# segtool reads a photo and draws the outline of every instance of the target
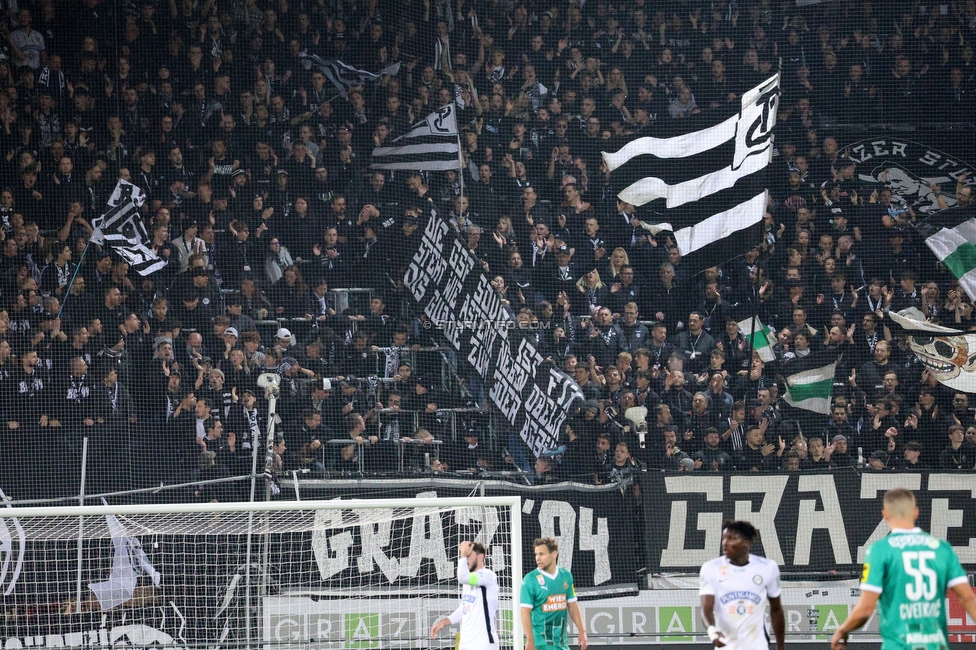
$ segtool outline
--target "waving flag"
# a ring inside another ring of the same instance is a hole
[[[720,264],[757,246],[761,240],[759,228],[766,210],[765,172],[772,155],[772,130],[775,125],[780,90],[778,73],[744,94],[733,115],[717,109],[700,119],[687,119],[688,130],[670,138],[642,137],[632,140],[616,151],[602,153],[619,198],[636,206],[651,205],[664,214],[662,223],[643,225],[652,233],[671,231],[683,256],[696,255],[704,267]]]
[[[160,585],[161,575],[150,563],[137,538],[129,536],[125,528],[115,515],[106,515],[106,522],[112,537],[115,552],[111,574],[108,580],[89,584],[89,588],[99,603],[102,611],[107,611],[131,601],[138,579],[142,576],[149,576],[156,587]]]
[[[111,249],[141,275],[146,276],[165,267],[167,261],[159,258],[149,246],[150,242],[147,232],[138,212],[138,208],[144,204],[146,197],[142,190],[135,185],[124,180],[120,179],[108,202],[108,211],[92,220],[94,230],[90,238],[91,242]]]
[[[373,150],[371,167],[375,169],[399,169],[444,171],[461,168],[459,135],[456,120],[456,105],[447,104],[417,123],[406,133],[394,140],[390,146],[378,147]]]
[[[378,82],[383,75],[396,75],[399,71],[400,66],[399,62],[393,64],[376,73],[358,69],[339,60],[329,60],[323,59],[317,55],[306,55],[301,57],[303,67],[307,70],[315,69],[323,73],[328,80],[335,86],[343,98],[347,98],[350,91],[364,85],[368,82]]]

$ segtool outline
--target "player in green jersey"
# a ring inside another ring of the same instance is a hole
[[[918,512],[913,492],[896,487],[884,495],[882,514],[891,529],[889,536],[868,548],[861,579],[861,596],[848,618],[834,633],[831,643],[832,650],[844,650],[850,632],[863,626],[879,606],[882,650],[945,650],[948,646],[946,615],[944,604],[947,589],[953,590],[970,616],[976,620],[976,598],[956,555],[948,543],[931,536],[915,526]]]
[[[578,641],[581,650],[586,650],[588,642],[575,592],[573,577],[569,570],[557,566],[558,544],[554,538],[537,538],[534,543],[534,551],[537,568],[525,576],[521,589],[521,620],[526,642],[523,650],[568,650],[567,614],[571,617],[578,631]]]

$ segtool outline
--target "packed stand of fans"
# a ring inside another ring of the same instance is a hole
[[[453,1],[123,1],[75,0],[69,3],[27,2],[3,16],[0,64],[2,293],[0,317],[0,411],[4,489],[20,498],[76,491],[83,450],[90,466],[88,492],[252,473],[252,451],[266,431],[266,401],[255,380],[264,371],[283,376],[274,467],[312,477],[380,472],[513,471],[533,483],[569,478],[603,483],[642,467],[695,471],[805,470],[826,467],[973,469],[976,429],[966,394],[945,390],[886,326],[885,311],[915,306],[932,319],[971,328],[973,304],[938,266],[910,227],[919,216],[885,182],[865,183],[830,130],[838,122],[973,121],[975,1],[934,6],[904,1],[833,3],[798,10],[792,3],[603,1],[572,3]],[[638,219],[655,220],[619,200],[600,158],[609,141],[662,133],[702,113],[736,110],[739,94],[772,74],[782,64],[783,80],[764,244],[721,268],[688,268],[666,235],[650,236]],[[492,415],[485,388],[439,342],[437,330],[415,312],[400,280],[431,212],[451,221],[529,336],[577,381],[588,399],[564,426],[562,446],[537,458]],[[451,101],[457,103],[464,166],[460,172],[370,172],[370,152]],[[141,210],[154,252],[168,263],[145,278],[87,239],[119,177],[138,185],[149,198]],[[828,346],[843,348],[831,418],[817,419],[782,402],[782,363]],[[375,71],[399,60],[400,72],[341,95],[306,53]],[[776,363],[763,364],[746,345],[737,323],[753,315],[776,331]],[[931,187],[930,202],[972,204],[973,179],[963,176],[955,187]],[[481,412],[474,416],[443,415],[449,409]]]

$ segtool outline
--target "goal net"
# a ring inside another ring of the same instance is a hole
[[[519,501],[518,497],[483,497],[454,500],[430,498],[423,494],[414,499],[338,500],[331,501],[56,508],[0,508],[0,592],[4,593],[0,648],[154,646],[186,648],[317,648],[360,650],[390,648],[454,648],[456,627],[443,629],[435,640],[429,638],[431,626],[458,606],[461,589],[456,578],[458,546],[461,541],[479,541],[487,547],[486,565],[500,577],[500,604],[497,624],[501,648],[522,649],[516,593],[522,574]]]

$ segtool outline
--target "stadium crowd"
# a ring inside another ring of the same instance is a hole
[[[976,424],[967,394],[944,388],[890,328],[885,312],[915,306],[931,320],[973,328],[973,303],[929,253],[912,227],[925,210],[972,204],[974,178],[928,187],[916,202],[886,177],[867,182],[832,129],[837,123],[973,122],[975,2],[831,2],[805,7],[754,0],[670,1],[306,0],[22,1],[4,4],[0,38],[0,374],[3,488],[16,499],[77,492],[82,453],[87,454],[89,492],[247,474],[266,430],[267,404],[255,381],[263,371],[282,375],[275,468],[316,476],[366,472],[515,471],[532,482],[613,480],[641,468],[686,471],[803,471],[826,467],[972,469],[976,460]],[[599,155],[612,141],[671,132],[679,121],[737,108],[740,94],[781,67],[783,76],[764,242],[719,268],[690,268],[666,234],[652,235],[639,224],[655,217],[619,200]],[[442,344],[403,290],[403,272],[432,212],[451,222],[529,336],[578,383],[587,400],[563,427],[561,446],[537,459],[493,414],[484,389]],[[370,154],[443,105],[456,102],[463,162],[460,172],[374,172]],[[88,242],[119,178],[135,183],[148,197],[141,211],[152,250],[166,266],[144,277],[112,251]],[[782,366],[826,346],[842,349],[830,417],[798,411],[783,403]],[[341,94],[307,54],[374,72],[400,61],[400,71]],[[738,324],[753,315],[776,332],[776,362],[764,363],[748,346]]]

